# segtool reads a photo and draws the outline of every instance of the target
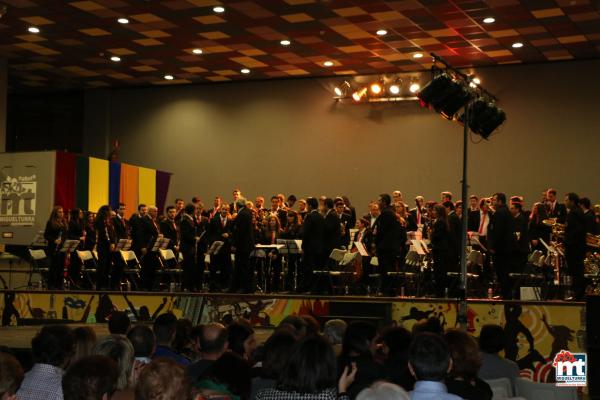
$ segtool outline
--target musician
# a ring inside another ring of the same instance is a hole
[[[279,196],[273,195],[270,200],[271,204],[271,207],[269,211],[269,215],[273,215],[277,217],[280,221],[286,220],[286,216],[287,212],[281,205],[281,199]],[[283,227],[285,227],[285,223],[282,223]]]
[[[164,237],[170,240],[167,248],[173,250],[177,258],[177,256],[179,249],[179,233],[177,225],[175,218],[176,218],[177,211],[175,206],[169,205],[166,209],[166,219],[160,222],[159,226],[160,232]]]
[[[299,271],[299,292],[310,291],[313,284],[313,271],[315,267],[321,266],[323,250],[323,243],[325,227],[325,219],[319,211],[319,203],[317,199],[310,196],[307,200],[308,212],[303,220],[302,229],[302,248],[303,252],[302,261],[302,267]]]
[[[415,196],[415,203],[416,207],[410,210],[409,223],[408,230],[411,231],[421,230],[425,223],[427,211],[424,205],[425,201],[423,196]]]
[[[96,216],[94,212],[87,211],[85,217],[86,218],[84,227],[85,231],[85,241],[84,246],[85,250],[93,251],[95,249],[96,241],[96,233],[94,225],[95,220]]]
[[[369,222],[369,226],[372,230],[374,228],[378,217],[379,217],[381,213],[379,203],[376,201],[371,201],[369,205],[369,213],[363,218],[365,218],[370,221]]]
[[[306,199],[300,199],[298,202],[298,213],[302,221],[303,221],[305,217],[308,212],[308,208]]]
[[[450,232],[450,236],[449,261],[447,267],[449,271],[458,271],[458,264],[460,260],[462,241],[462,223],[460,218],[456,212],[454,204],[450,201],[445,201],[442,205],[446,208],[447,216]]]
[[[132,244],[131,248],[132,248],[139,260],[145,253],[150,240],[147,221],[148,217],[148,208],[146,204],[139,204],[138,207],[137,212],[131,216],[129,223],[130,223]]]
[[[216,196],[213,203],[213,208],[209,209],[208,212],[209,216],[208,214],[209,221],[213,221],[211,220],[220,212],[221,208],[222,200],[220,196]]]
[[[515,221],[516,249],[513,259],[514,271],[521,274],[525,269],[530,251],[529,243],[530,243],[528,227],[528,219],[522,209],[522,203],[515,201],[513,201],[510,206],[510,211]]]
[[[453,194],[449,191],[442,191],[440,195],[442,204],[446,202],[452,202]],[[447,206],[446,208],[448,209]]]
[[[401,226],[405,228],[409,226],[408,215],[409,215],[403,202],[396,202],[398,203],[394,203],[394,209]]]
[[[302,230],[300,214],[295,211],[291,210],[287,212],[287,221],[286,226],[281,235],[281,239],[292,240],[301,239]],[[290,291],[294,289],[294,275],[299,270],[300,254],[288,254],[287,257],[288,262],[287,265],[287,272],[285,276],[285,290]]]
[[[477,233],[480,242],[485,246],[487,242],[488,229],[491,218],[490,204],[489,199],[483,198],[479,201],[479,206],[476,212],[472,211],[469,211],[468,227],[468,231],[471,232]]]
[[[358,222],[358,230],[355,234],[353,240],[354,243],[362,243],[369,254],[369,256],[361,256],[362,271],[360,284],[365,288],[370,285],[370,276],[373,272],[373,268],[371,265],[371,255],[374,249],[374,238],[372,229],[370,227],[370,221],[365,218],[361,218]]]
[[[461,200],[458,200],[455,204],[455,212],[459,219],[462,221],[463,213],[463,204]]]
[[[467,210],[471,213],[474,213],[479,211],[479,206],[478,208],[479,202],[479,200],[477,196],[475,195],[470,195],[469,198],[469,210]]]
[[[197,291],[201,289],[201,284],[202,276],[196,268],[196,258],[197,254],[196,239],[196,233],[193,214],[194,216],[196,208],[193,204],[187,204],[183,210],[179,224],[179,230],[180,250],[183,257],[182,270],[182,290],[187,291]]]
[[[339,246],[348,247],[350,240],[350,229],[354,227],[351,223],[351,218],[350,214],[346,213],[345,205],[342,199],[338,198],[335,202],[335,215],[339,218],[340,232],[340,241]]]
[[[109,275],[111,272],[115,275],[114,271],[111,271],[111,256],[115,246],[116,237],[114,229],[112,225],[111,214],[112,211],[109,205],[103,205],[98,211],[95,222],[95,227],[97,238],[97,242],[96,247],[98,256],[96,285],[99,290],[107,289],[109,285]]]
[[[598,235],[598,226],[596,222],[596,217],[591,207],[591,203],[590,198],[584,197],[580,199],[580,205],[584,215],[585,224],[585,228],[586,234],[594,235]]]
[[[324,262],[329,263],[329,257],[333,249],[341,247],[342,243],[342,234],[341,230],[340,219],[336,214],[334,210],[334,201],[330,198],[326,198],[324,205],[324,214],[325,224],[323,240],[324,240],[323,249]]]
[[[357,218],[356,211],[355,207],[352,206],[348,196],[345,195],[341,196],[345,206],[345,210],[344,212],[349,215],[350,215],[350,219],[349,224],[352,229],[356,226],[356,220]]]
[[[454,261],[451,249],[453,239],[451,234],[449,222],[447,216],[447,208],[440,204],[436,204],[431,211],[432,223],[429,234],[432,248],[433,266],[435,285],[435,291],[436,297],[445,297],[445,290],[448,286],[447,272],[450,270],[450,264]]]
[[[151,251],[160,234],[159,228],[157,220],[158,212],[157,208],[153,206],[149,206],[145,215],[138,220],[137,230],[139,242],[144,246],[140,250],[141,257],[139,259],[142,269],[142,285],[148,290],[152,290],[154,286],[156,273],[156,268],[159,263],[159,254]],[[182,218],[183,212],[181,212],[178,218]]]
[[[62,206],[55,206],[52,211],[49,219],[47,222],[44,233],[44,237],[47,242],[47,256],[50,261],[47,282],[48,289],[63,289],[63,276],[65,260],[65,253],[60,252],[64,242],[67,238],[67,233],[68,227]]]
[[[293,208],[297,200],[296,196],[292,194],[288,196],[286,206],[289,209]]]
[[[549,212],[548,213],[550,218],[555,218],[558,223],[564,224],[566,220],[567,209],[566,209],[565,205],[557,201],[557,192],[554,188],[549,188],[546,193],[546,204],[548,208]]]
[[[81,241],[77,247],[78,250],[84,249],[85,234],[84,217],[83,211],[77,208],[75,208],[70,211],[70,216],[68,224],[67,240],[76,240]],[[68,269],[69,279],[77,286],[80,281],[82,262],[76,254],[71,254],[70,256],[69,271]]]
[[[254,275],[250,263],[250,254],[254,248],[255,241],[252,224],[252,213],[246,206],[246,201],[243,197],[239,197],[236,202],[237,210],[237,216],[234,224],[232,238],[232,250],[235,254],[234,275],[231,290],[239,290],[245,293],[250,293],[254,292]]]
[[[229,206],[229,211],[233,218],[235,219],[236,216],[238,211],[237,200],[242,197],[241,191],[239,188],[235,188],[232,193],[233,201]]]
[[[115,215],[112,219],[112,223],[114,227],[117,240],[124,239],[129,239],[128,224],[125,218],[126,207],[124,203],[119,203],[118,208]]]
[[[400,202],[404,203],[403,202],[403,195],[401,191],[397,190],[392,192],[392,204],[396,204]]]
[[[209,224],[207,233],[209,237],[209,241],[211,245],[216,241],[220,241],[224,243],[218,253],[210,255],[210,280],[209,284],[211,292],[220,289],[230,288],[231,281],[232,266],[231,255],[231,236],[233,224],[229,211],[229,206],[222,203],[220,212],[213,217]],[[217,279],[217,272],[219,272],[219,279]]]
[[[584,277],[584,261],[586,249],[585,217],[580,207],[580,200],[578,195],[574,193],[568,193],[565,197],[565,204],[567,211],[564,239],[565,255],[567,265],[567,269],[573,280],[573,284],[574,300],[582,300],[585,293],[586,281]]]
[[[206,218],[210,217],[208,211],[204,209],[204,205],[199,196],[194,196],[192,199],[192,203],[196,208],[196,219],[199,220],[201,216],[202,217]]]
[[[179,221],[182,217],[184,210],[185,203],[183,199],[179,198],[176,198],[175,200],[176,214],[176,220]]]
[[[541,239],[549,245],[552,232],[552,227],[543,223],[544,220],[548,219],[547,208],[544,202],[539,202],[534,204],[529,220],[529,231],[532,249],[535,250],[539,250],[546,254],[546,247],[541,243]]]
[[[402,238],[402,230],[394,209],[391,203],[391,197],[387,194],[380,194],[379,205],[381,212],[375,223],[374,232],[376,248],[376,252],[381,273],[381,278],[383,283],[382,288],[383,293],[387,295],[395,295],[394,291],[391,284],[392,280],[388,278],[387,274],[396,270],[396,259],[400,252],[401,247],[406,241],[406,237]]]
[[[515,239],[515,222],[506,205],[506,195],[503,193],[496,193],[493,197],[493,203],[495,211],[492,215],[488,229],[488,239],[489,249],[493,256],[494,267],[498,278],[502,295],[504,299],[512,299],[512,290],[509,279],[509,274],[511,270],[511,256],[514,251],[516,246]]]
[[[263,196],[258,196],[257,198],[256,196],[255,202],[254,204],[257,211],[264,209],[264,204],[265,200]]]
[[[267,250],[267,258],[266,262],[270,263],[270,271],[271,275],[267,278],[267,288],[264,289],[268,292],[276,292],[280,290],[280,285],[282,265],[281,258],[277,250]],[[260,236],[260,243],[266,245],[272,245],[277,244],[277,239],[280,239],[283,232],[279,219],[274,215],[270,215],[268,218],[267,223]]]

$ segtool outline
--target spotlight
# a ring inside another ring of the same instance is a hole
[[[118,23],[123,24],[128,24],[129,22],[130,21],[126,18],[120,18],[116,21],[118,21]]]
[[[469,111],[469,126],[472,131],[486,139],[490,136],[492,132],[500,126],[506,119],[506,115],[504,111],[491,102],[489,102],[483,98],[479,98],[474,101]],[[459,121],[464,123],[464,113],[460,116]]]
[[[111,59],[111,61],[116,62],[120,62],[121,60],[121,58],[117,56],[113,56],[109,59]]]
[[[213,8],[213,11],[216,13],[221,13],[225,12],[225,8],[221,6],[217,6]]]
[[[398,84],[394,83],[395,84],[390,85],[388,90],[391,94],[396,95],[400,93],[400,87]]]
[[[370,89],[371,93],[377,95],[381,94],[382,90],[383,90],[382,85],[380,82],[375,82],[370,85]]]
[[[280,43],[282,46],[289,46],[291,43],[291,41],[289,40],[281,40]]]
[[[421,53],[415,53],[413,56],[413,58],[418,59],[423,57],[423,54]]]
[[[512,47],[515,48],[520,48],[524,46],[522,42],[516,42],[512,44]]]
[[[171,75],[165,75],[164,78],[166,80],[172,80],[175,78]]]
[[[384,36],[388,34],[387,30],[383,29],[381,29],[376,32],[376,34],[379,36]]]
[[[335,64],[331,61],[326,61],[322,64],[326,67],[330,67],[334,65]]]
[[[435,77],[432,81],[428,83],[418,95],[422,106],[427,106],[434,109],[448,119],[452,119],[454,115],[469,101],[472,95],[470,91],[461,83],[453,79],[450,75],[444,73]]]
[[[483,19],[483,22],[487,24],[490,24],[495,22],[495,18],[491,17],[487,17]]]
[[[357,91],[352,94],[352,98],[357,102],[358,102],[366,95],[367,89],[368,88],[363,88]]]
[[[243,70],[242,68],[240,72],[243,74],[249,74],[251,71],[249,69],[245,68]]]
[[[420,87],[420,85],[419,84],[415,82],[410,85],[409,90],[411,93],[415,93],[419,91]]]
[[[337,97],[345,97],[351,89],[351,85],[348,81],[344,81],[342,84],[334,88],[334,91]]]
[[[29,27],[28,30],[31,34],[32,33],[36,34],[40,32],[40,29],[36,27]]]
[[[342,95],[342,91],[339,87],[335,87],[334,90],[335,94],[339,97],[343,96]]]
[[[192,52],[193,54],[197,54],[198,55],[203,53],[202,49],[196,48],[198,49],[193,49]]]

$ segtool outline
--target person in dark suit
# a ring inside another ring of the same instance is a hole
[[[350,216],[349,224],[352,229],[356,226],[357,220],[356,210],[354,206],[352,206],[348,196],[345,195],[341,196],[341,197],[344,203],[345,208],[344,212]]]
[[[488,243],[490,251],[493,256],[494,268],[498,277],[501,293],[504,299],[512,299],[512,289],[509,278],[509,274],[511,270],[511,258],[516,246],[515,235],[515,221],[507,207],[506,202],[506,195],[503,193],[495,193],[493,199],[495,212],[491,217],[488,229]]]
[[[125,218],[126,207],[124,203],[119,203],[118,210],[117,208],[116,215],[112,218],[112,222],[114,227],[117,240],[125,239],[129,239],[129,233],[128,224]]]
[[[586,247],[585,218],[580,206],[580,200],[578,195],[574,193],[568,193],[565,197],[565,205],[568,211],[566,221],[564,238],[565,256],[567,265],[567,269],[573,280],[574,300],[581,300],[585,294],[586,280],[584,276],[584,262]]]
[[[340,198],[335,200],[335,214],[339,221],[340,227],[340,241],[338,247],[348,247],[350,240],[350,229],[354,229],[354,225],[352,223],[352,216],[345,211],[347,211],[343,200]]]
[[[462,223],[460,218],[456,212],[454,204],[450,201],[445,201],[442,205],[446,208],[448,221],[450,232],[450,238],[448,259],[448,263],[447,267],[449,271],[457,272],[461,254]]]
[[[353,243],[362,243],[369,255],[361,257],[361,264],[362,268],[360,282],[363,291],[369,291],[365,290],[370,286],[370,280],[369,276],[373,273],[373,268],[370,263],[374,249],[374,240],[373,231],[370,227],[370,221],[364,217],[358,220],[358,231],[354,233]]]
[[[391,204],[391,197],[387,194],[380,194],[379,205],[381,212],[375,223],[374,231],[376,250],[381,277],[383,283],[382,288],[383,293],[387,295],[396,295],[392,286],[392,280],[388,278],[387,274],[396,270],[396,259],[403,244],[401,235],[402,230],[394,208]]]
[[[591,207],[591,202],[589,198],[585,197],[580,199],[580,205],[583,212],[584,217],[585,221],[585,230],[586,234],[597,235],[599,231],[598,229],[598,225],[596,221],[596,217]]]
[[[325,227],[323,241],[324,241],[323,256],[323,262],[329,263],[329,256],[334,248],[339,248],[341,245],[342,239],[340,218],[337,215],[334,209],[334,201],[330,198],[326,198],[324,204],[324,209]]]
[[[210,255],[210,279],[209,286],[211,291],[215,291],[219,289],[228,289],[231,284],[232,261],[231,260],[231,237],[233,226],[233,222],[229,213],[229,206],[226,204],[222,204],[219,212],[212,219],[209,224],[207,232],[209,242],[211,246],[216,241],[220,241],[224,243],[218,253]],[[217,279],[217,272],[219,276]]]
[[[67,237],[67,233],[68,227],[62,206],[55,206],[46,225],[44,233],[44,237],[47,242],[47,256],[50,261],[50,266],[47,281],[47,285],[49,289],[62,289],[63,285],[63,281],[64,261],[65,253],[59,251]]]
[[[172,205],[166,207],[166,219],[162,220],[159,225],[160,233],[166,238],[170,240],[167,248],[173,250],[176,256],[179,249],[179,233],[176,222],[175,218],[177,213],[176,211],[176,207]]]
[[[138,212],[131,217],[130,221],[132,244],[132,249],[140,260],[146,253],[151,237],[148,221],[148,208],[146,204],[138,204]]]
[[[436,297],[445,297],[445,290],[448,286],[447,273],[449,269],[448,265],[450,260],[451,248],[450,250],[452,239],[447,214],[447,208],[439,204],[434,206],[433,211],[433,221],[429,235],[432,247],[432,251]]]
[[[566,209],[565,205],[560,203],[557,199],[557,191],[551,188],[546,191],[546,204],[548,208],[548,213],[550,218],[556,218],[557,222],[564,224],[566,220],[567,209]]]
[[[541,240],[549,244],[552,232],[552,227],[545,224],[542,222],[548,218],[546,205],[542,201],[534,204],[529,220],[529,232],[532,250],[539,250],[546,253],[546,247],[541,242]]]
[[[513,271],[517,273],[523,273],[526,266],[528,257],[530,252],[530,242],[527,216],[523,212],[521,202],[512,202],[510,206],[510,211],[514,218],[515,222],[516,247],[513,259]]]
[[[323,244],[325,225],[324,217],[320,214],[318,209],[319,205],[318,201],[315,197],[310,197],[306,200],[308,208],[308,212],[305,217],[301,227],[302,247],[303,254],[302,257],[302,266],[299,271],[299,291],[304,292],[310,290],[313,283],[313,271],[315,267],[320,266],[322,253],[324,248]]]
[[[142,278],[143,286],[148,290],[154,289],[156,274],[156,267],[160,264],[158,251],[152,252],[152,249],[156,241],[160,236],[159,226],[157,221],[158,211],[156,207],[150,206],[146,215],[140,218],[138,222],[138,239],[140,243],[145,244],[143,248],[140,251],[142,255],[140,261],[142,268]]]
[[[252,213],[246,206],[246,199],[240,196],[236,201],[237,209],[237,216],[234,223],[232,238],[232,250],[235,254],[234,273],[233,281],[231,291],[241,291],[245,293],[250,293],[254,292],[254,274],[250,262],[250,255],[255,245]]]
[[[95,225],[98,240],[96,245],[98,257],[96,284],[98,289],[106,289],[109,284],[109,275],[112,269],[111,254],[114,249],[116,239],[114,230],[112,226],[111,211],[110,206],[104,204],[99,210],[96,216]],[[113,274],[113,280],[117,280],[117,274]],[[119,285],[120,281],[115,284]]]
[[[179,230],[180,250],[183,256],[182,273],[182,290],[196,291],[201,288],[201,275],[199,275],[196,266],[196,234],[193,216],[195,212],[195,206],[192,204],[187,204],[183,210],[179,224]]]
[[[425,226],[427,222],[427,211],[424,205],[425,202],[424,197],[419,195],[415,197],[415,205],[417,206],[409,211],[409,222],[408,231],[415,231]]]
[[[72,240],[78,240],[79,244],[76,250],[80,250],[84,249],[85,231],[83,216],[83,211],[78,208],[75,208],[70,211],[70,216],[68,224],[67,239]],[[70,257],[70,263],[68,269],[69,278],[74,285],[78,286],[80,282],[82,262],[74,251]]]

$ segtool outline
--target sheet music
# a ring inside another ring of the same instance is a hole
[[[378,263],[378,258],[376,257],[372,257],[370,263],[372,266],[376,266],[380,265]]]
[[[346,251],[338,249],[333,249],[329,256],[329,258],[330,258],[338,262],[340,262],[343,260],[344,256],[346,253]]]
[[[416,252],[420,255],[424,255],[426,254],[425,251],[424,251],[420,241],[418,240],[411,240],[411,242]]]
[[[475,245],[480,247],[483,251],[487,251],[487,249],[486,247],[482,245],[477,236],[471,236],[470,239],[471,245]]]
[[[345,266],[350,264],[358,257],[359,253],[355,253],[345,253],[341,261],[340,260],[340,265]]]
[[[354,244],[357,249],[359,254],[364,257],[368,257],[369,255],[363,243],[359,242],[355,242]]]
[[[297,249],[301,249],[302,247],[302,240],[298,239],[295,239],[294,242],[295,242],[297,247],[299,248]]]
[[[278,250],[284,247],[285,247],[285,245],[279,244],[274,244],[268,245],[259,244],[255,245],[255,248],[260,249],[278,249]]]

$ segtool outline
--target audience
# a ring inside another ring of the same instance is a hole
[[[158,316],[153,324],[153,328],[156,340],[156,348],[153,357],[156,358],[162,357],[171,358],[184,367],[190,364],[190,361],[185,357],[175,351],[172,347],[173,342],[175,338],[177,326],[177,318],[171,313],[166,313]]]
[[[138,325],[134,327],[127,333],[127,337],[133,347],[135,359],[134,369],[135,369],[142,365],[149,363],[155,351],[156,345],[155,335],[149,327],[144,325]]]
[[[24,377],[24,372],[16,358],[9,354],[5,353],[0,353],[0,400],[16,400],[17,396],[15,396]]]
[[[131,322],[127,312],[123,311],[113,311],[110,316],[108,322],[108,329],[111,334],[119,334],[123,335],[127,334],[131,324]]]
[[[247,323],[236,322],[228,326],[228,338],[229,350],[237,354],[245,360],[251,363],[253,359],[254,353],[257,346],[254,331]]]
[[[96,335],[94,331],[91,327],[78,327],[73,330],[73,334],[75,342],[75,351],[73,356],[71,362],[74,362],[84,357],[88,356],[92,354],[92,350],[95,345],[97,340]]]
[[[447,388],[444,382],[448,373],[452,367],[452,361],[448,346],[440,336],[429,332],[424,332],[416,335],[409,350],[409,359],[408,368],[416,380],[413,391],[409,392],[411,400],[458,400],[462,398],[453,394],[448,393]]]
[[[117,385],[118,377],[118,367],[115,361],[104,355],[90,355],[82,358],[71,365],[67,370],[62,379],[62,387],[64,400],[106,400],[114,397],[111,397]]]
[[[208,368],[201,378],[194,386],[199,389],[204,396],[216,395],[229,397],[235,400],[240,399],[248,399],[251,391],[251,378],[250,367],[247,361],[243,359],[237,354],[233,352],[226,352]]]
[[[32,351],[35,363],[30,371],[26,373],[20,388],[17,393],[18,400],[63,400],[62,383],[64,371],[68,366],[74,353],[74,337],[71,329],[63,325],[50,325],[42,328],[40,332],[32,339]]]
[[[307,323],[305,320],[298,316],[293,315],[289,315],[282,320],[279,325],[277,329],[280,330],[287,330],[293,333],[297,339],[301,339],[305,337],[307,333]]]
[[[446,385],[449,393],[455,394],[466,400],[491,400],[493,395],[490,386],[478,377],[478,372],[481,366],[481,357],[476,340],[466,332],[456,329],[450,329],[444,334],[444,338],[449,348],[453,363],[453,367],[446,381]]]
[[[252,390],[251,399],[255,398],[258,391],[260,390],[274,387],[281,374],[288,362],[292,350],[296,342],[295,337],[289,332],[281,331],[275,333],[266,340],[264,347],[262,365],[260,371],[260,375],[252,380]]]
[[[134,395],[133,390],[137,377],[133,375],[134,359],[134,350],[132,345],[126,337],[121,335],[110,335],[97,342],[93,350],[94,354],[103,355],[112,359],[117,365],[118,379],[115,387],[116,391],[112,396],[113,400],[126,399],[133,399]]]
[[[478,374],[479,378],[486,380],[505,378],[510,379],[513,384],[515,379],[519,376],[519,366],[513,361],[500,357],[499,352],[503,350],[505,345],[506,337],[504,329],[498,325],[488,324],[481,328],[479,339],[479,346],[481,350],[482,364]]]
[[[159,358],[154,360],[142,369],[135,388],[135,400],[192,400],[191,392],[185,369],[185,368],[172,358]]]
[[[226,327],[219,323],[209,323],[203,327],[200,337],[200,345],[201,351],[200,356],[200,360],[188,366],[187,371],[191,384],[194,385],[210,366],[226,352],[228,348],[228,332]]]
[[[406,388],[412,388],[414,384],[414,379],[408,370],[408,362],[409,350],[412,339],[412,334],[406,329],[402,327],[393,327],[384,332],[382,336],[382,351],[385,357],[383,367],[386,380]]]
[[[378,381],[369,387],[361,391],[356,398],[356,400],[409,400],[409,396],[407,392],[399,386],[392,383],[387,382],[383,381]]]

